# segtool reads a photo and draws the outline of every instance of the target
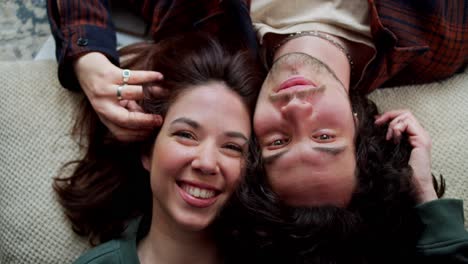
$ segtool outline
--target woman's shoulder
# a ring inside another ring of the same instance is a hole
[[[122,263],[126,263],[122,257],[121,258],[123,246],[120,240],[112,240],[93,248],[86,252],[77,259],[73,264],[87,264]]]
[[[136,231],[138,228],[140,218],[132,221],[124,232],[121,238],[108,241],[93,248],[86,252],[77,259],[73,264],[115,264],[119,263],[126,264],[140,264],[137,253],[136,240]]]

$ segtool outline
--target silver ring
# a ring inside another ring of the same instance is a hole
[[[122,72],[123,84],[126,84],[128,81],[131,75],[131,71],[128,69],[124,69]]]
[[[116,92],[117,98],[119,101],[123,99],[122,94],[122,90],[126,85],[125,83],[124,85],[120,85],[117,87],[117,91]]]

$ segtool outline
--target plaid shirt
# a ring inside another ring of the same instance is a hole
[[[364,73],[364,77],[358,88],[361,93],[368,93],[379,87],[424,83],[443,79],[463,70],[468,60],[468,0],[439,1],[397,0],[368,0],[370,9],[371,30],[378,55]],[[109,4],[106,0],[96,1],[62,0],[48,0],[48,13],[52,31],[57,45],[56,54],[59,64],[59,78],[63,86],[74,89],[78,87],[71,64],[74,59],[82,54],[92,51],[98,51],[107,55],[118,66],[115,35],[109,15]],[[226,6],[222,7],[221,3],[230,1],[208,0],[187,1],[181,0],[135,0],[128,1],[131,8],[139,13],[150,26],[149,30],[155,40],[161,39],[175,32],[185,32],[195,28],[215,33],[222,32],[223,22]],[[251,1],[245,0],[243,6],[247,11]],[[249,27],[244,23],[243,28]]]
[[[180,33],[192,31],[203,31],[211,33],[219,38],[226,37],[237,41],[236,34],[241,35],[249,48],[256,49],[256,40],[249,14],[250,0],[156,0],[128,0],[119,2],[125,2],[129,8],[141,17],[149,26],[147,30],[155,41]],[[47,10],[50,24],[56,45],[56,57],[59,63],[59,80],[64,87],[75,90],[80,89],[72,67],[73,61],[80,56],[91,51],[96,51],[105,54],[115,65],[119,65],[115,30],[110,15],[110,4],[108,0],[83,1],[79,0],[48,0]]]
[[[371,30],[377,50],[377,56],[365,73],[363,81],[358,88],[361,92],[368,93],[379,87],[387,87],[400,85],[425,83],[443,79],[463,70],[468,62],[468,0],[430,1],[406,0],[368,0],[370,9]]]

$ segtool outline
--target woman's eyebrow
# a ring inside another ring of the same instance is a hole
[[[197,122],[189,118],[185,117],[181,117],[176,119],[171,122],[171,125],[177,123],[183,123],[188,125],[196,129],[200,128],[200,124]],[[248,141],[248,138],[243,133],[236,131],[228,131],[224,133],[226,135],[224,136],[235,138],[240,138],[246,141]]]
[[[181,117],[176,119],[171,122],[171,125],[177,123],[184,123],[196,129],[200,127],[199,123],[189,118],[185,117]]]
[[[248,141],[248,139],[243,133],[235,131],[228,131],[224,133],[227,137],[240,138],[246,140],[244,141]]]

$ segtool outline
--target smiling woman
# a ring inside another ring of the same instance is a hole
[[[54,188],[76,233],[88,237],[93,244],[105,242],[80,257],[76,263],[105,263],[119,259],[123,263],[153,263],[157,260],[163,260],[168,263],[219,263],[226,258],[228,250],[221,245],[230,239],[212,231],[223,224],[217,219],[250,165],[249,160],[253,159],[251,144],[251,118],[258,88],[262,80],[262,75],[248,53],[229,54],[215,41],[203,34],[188,34],[163,41],[157,44],[140,44],[121,50],[124,55],[131,55],[125,66],[137,70],[159,70],[165,78],[144,88],[145,97],[141,103],[143,111],[164,116],[164,123],[148,140],[136,143],[120,143],[99,120],[88,104],[77,127],[86,143],[86,154],[83,159],[76,161],[76,168],[71,176],[56,179]],[[162,97],[160,87],[166,89]],[[184,45],[190,40],[190,46]]]
[[[199,231],[205,229],[214,219],[217,214],[224,205],[241,179],[242,169],[245,165],[244,159],[248,149],[248,139],[251,133],[249,113],[239,96],[225,85],[218,82],[213,82],[203,85],[195,86],[181,95],[171,106],[165,117],[165,121],[156,139],[151,155],[145,155],[143,159],[144,167],[151,173],[151,186],[154,194],[153,205],[153,220],[152,229],[158,227],[163,222],[166,227],[175,224],[180,229],[191,231]],[[209,111],[202,111],[208,104],[210,107]],[[150,230],[150,235],[155,232],[159,230]]]

